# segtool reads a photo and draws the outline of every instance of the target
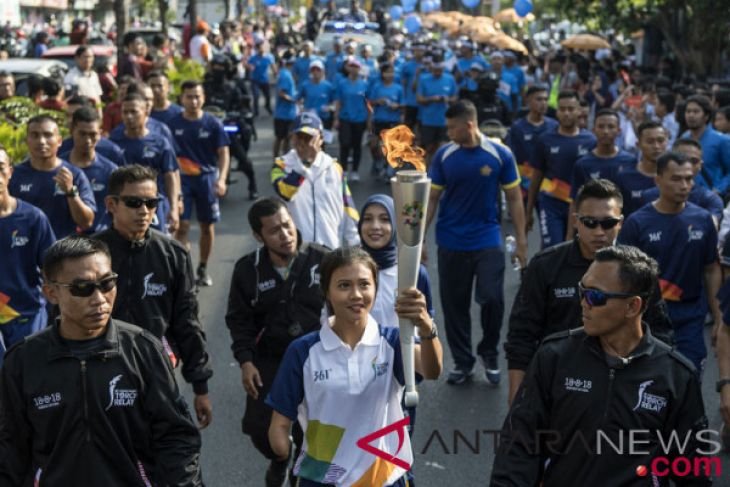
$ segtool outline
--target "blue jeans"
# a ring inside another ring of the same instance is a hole
[[[484,358],[497,356],[504,311],[503,285],[505,268],[505,258],[502,247],[471,251],[454,251],[442,248],[438,249],[439,288],[443,311],[446,336],[456,367],[461,370],[468,371],[472,369],[476,360],[472,352],[471,329],[471,310],[473,285],[476,277],[475,301],[480,305],[480,318],[483,337],[477,347],[477,353]]]
[[[538,196],[539,208],[538,212],[542,249],[564,242],[567,229],[568,220],[569,204],[541,193]]]

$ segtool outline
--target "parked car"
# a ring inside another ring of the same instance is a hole
[[[332,46],[334,42],[334,38],[338,36],[344,40],[354,39],[360,46],[366,44],[372,46],[374,59],[378,57],[383,53],[384,47],[384,41],[382,36],[377,32],[378,24],[366,22],[328,21],[323,23],[319,34],[315,41],[315,47],[321,53],[328,53],[333,51]]]
[[[50,59],[14,58],[3,60],[0,61],[0,71],[6,71],[14,75],[16,87],[16,94],[19,96],[27,96],[29,91],[28,88],[28,81],[32,76],[47,77],[54,77],[62,79],[68,70],[68,66],[63,62],[58,60]]]
[[[116,63],[117,59],[116,52],[116,47],[111,45],[89,45],[95,57],[94,64],[95,70],[99,71],[103,68],[108,68],[113,75],[116,76],[117,68]],[[71,69],[75,64],[74,56],[79,45],[69,45],[67,46],[60,46],[49,48],[43,55],[43,59],[56,59],[65,63]]]

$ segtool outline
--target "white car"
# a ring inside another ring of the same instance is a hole
[[[384,48],[384,42],[383,38],[377,31],[377,24],[360,22],[334,21],[329,21],[324,23],[318,36],[315,41],[315,48],[324,56],[333,51],[333,45],[335,37],[340,37],[344,42],[351,39],[357,42],[358,46],[358,50],[363,45],[370,45],[372,48],[372,54],[374,58],[378,58],[383,52]]]
[[[68,69],[67,65],[63,62],[58,60],[44,59],[18,58],[12,58],[0,61],[0,71],[9,72],[14,76],[17,96],[28,96],[28,79],[33,76],[42,77],[55,77],[62,80]]]

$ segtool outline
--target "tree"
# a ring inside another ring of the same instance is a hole
[[[716,74],[720,72],[723,51],[730,46],[730,10],[725,0],[544,0],[543,7],[552,8],[567,18],[584,22],[595,22],[598,27],[629,33],[644,27],[654,27],[662,33],[666,43],[686,73],[701,75]]]
[[[116,24],[117,63],[117,66],[121,67],[123,63],[123,59],[125,55],[124,37],[128,29],[128,18],[127,13],[129,10],[129,0],[114,0],[114,9]]]

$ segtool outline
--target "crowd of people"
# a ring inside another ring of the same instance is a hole
[[[724,421],[730,426],[730,287],[724,277],[730,262],[730,84],[681,75],[670,59],[649,67],[637,66],[629,49],[517,53],[493,48],[447,32],[403,35],[378,11],[371,20],[387,38],[382,54],[344,32],[334,37],[330,52],[317,52],[315,39],[323,21],[366,22],[368,17],[355,0],[346,12],[310,10],[304,40],[255,22],[195,23],[182,41],[185,54],[206,68],[205,80],[184,80],[174,101],[168,71],[175,48],[163,36],[150,50],[138,33],[125,37],[126,51],[116,79],[94,71],[94,54],[85,44],[76,48],[75,67],[61,80],[45,78],[29,96],[41,107],[66,112],[70,137],[62,141],[58,119],[42,114],[27,121],[27,160],[12,160],[0,145],[0,349],[3,355],[0,388],[0,477],[2,485],[202,485],[200,435],[175,382],[175,367],[194,390],[193,411],[200,429],[213,421],[208,385],[213,373],[204,328],[198,316],[199,287],[223,285],[207,272],[214,253],[215,230],[234,167],[248,177],[248,224],[260,247],[235,262],[225,318],[247,398],[242,429],[268,462],[264,484],[406,486],[420,482],[411,470],[375,457],[356,445],[362,437],[408,417],[415,427],[415,409],[402,403],[405,382],[398,322],[409,319],[419,332],[414,359],[418,380],[440,378],[443,366],[442,337],[453,361],[445,382],[458,388],[472,379],[479,361],[490,386],[501,385],[500,353],[506,355],[510,408],[493,467],[491,485],[541,485],[632,484],[637,467],[657,456],[696,458],[707,454],[695,436],[708,428],[704,403],[718,404],[699,388],[708,353],[704,328],[709,324],[721,378],[716,385]],[[387,182],[395,170],[385,162],[380,136],[401,123],[415,132],[431,181],[425,227],[435,227],[436,253],[424,245],[417,286],[398,290],[397,209],[384,187],[358,207],[349,188],[362,180],[364,135],[371,155],[370,178]],[[592,455],[571,439],[577,434],[618,440],[636,429],[692,435],[684,451],[662,451],[663,441],[647,436],[645,454]],[[271,197],[261,197],[248,151],[258,123],[273,123]],[[504,303],[505,267],[509,260],[523,271],[514,303]],[[413,459],[408,435],[381,437],[378,448]],[[0,71],[0,102],[15,95],[14,75]],[[708,485],[708,471],[675,478],[679,485]],[[472,300],[479,306],[480,343],[472,345]],[[198,256],[192,256],[189,235],[193,214],[199,226]],[[427,266],[435,256],[439,300],[435,301]],[[528,256],[528,235],[536,223],[541,248]],[[547,430],[559,431],[561,440],[547,445],[534,435]],[[509,231],[515,247],[506,253],[504,234]],[[653,470],[654,486],[665,481]]]

